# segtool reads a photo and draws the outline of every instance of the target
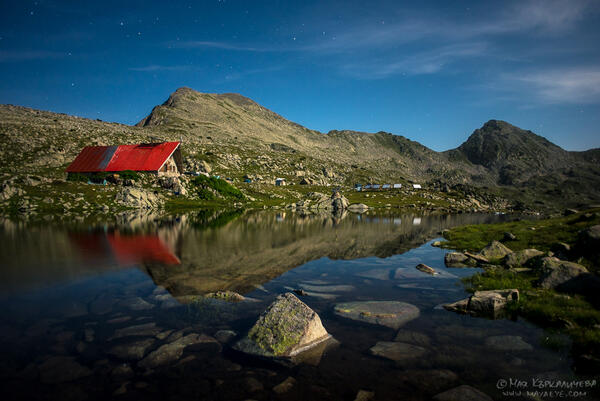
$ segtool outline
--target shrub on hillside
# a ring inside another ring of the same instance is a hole
[[[198,196],[202,199],[207,199],[201,196],[208,196],[208,194],[212,195],[211,189],[222,196],[226,198],[244,199],[243,193],[238,189],[231,185],[226,181],[222,179],[214,177],[207,177],[202,175],[195,178],[192,182],[198,189]]]
[[[140,179],[140,175],[136,172],[131,170],[127,170],[119,172],[119,177],[124,180],[130,179],[133,180],[138,180]]]
[[[76,182],[86,182],[88,181],[88,177],[86,175],[79,173],[69,173],[67,177],[67,181]]]

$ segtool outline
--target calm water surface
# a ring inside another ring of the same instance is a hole
[[[127,216],[107,224],[88,224],[28,226],[6,222],[1,226],[0,317],[0,375],[4,399],[43,400],[149,399],[240,400],[353,400],[360,389],[375,392],[375,399],[427,400],[437,393],[466,383],[497,399],[520,399],[497,389],[498,380],[515,378],[529,382],[536,376],[572,380],[569,356],[540,346],[544,331],[524,321],[479,319],[447,312],[438,306],[467,296],[459,280],[477,270],[444,268],[444,251],[430,245],[442,229],[463,224],[494,222],[508,217],[478,214],[447,216],[432,215],[350,214],[336,218],[279,213],[249,213],[202,211],[174,217]],[[300,298],[319,314],[326,329],[340,342],[320,356],[291,367],[252,358],[233,351],[221,330],[233,330],[241,337],[277,294],[300,288],[309,294]],[[401,363],[371,355],[369,349],[379,341],[393,341],[398,332],[386,327],[364,324],[333,315],[332,308],[338,301],[397,300],[418,306],[422,314],[399,330],[416,338],[428,350],[424,356]],[[151,370],[138,362],[153,351],[191,333],[204,334],[204,341],[179,351]],[[533,348],[526,350],[500,350],[484,345],[489,336],[519,336]],[[237,291],[250,299],[244,302],[194,301],[194,296],[221,290]],[[419,263],[429,264],[441,273],[436,276],[425,275],[413,268]],[[296,380],[287,392],[272,389],[290,377]]]

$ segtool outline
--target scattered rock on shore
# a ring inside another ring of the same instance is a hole
[[[150,209],[160,207],[160,200],[154,193],[142,189],[131,187],[124,187],[116,194],[115,199],[116,202],[124,206],[129,207],[143,209]]]
[[[505,290],[476,291],[471,297],[450,304],[442,305],[447,310],[462,313],[466,313],[477,316],[487,316],[494,317],[505,308],[509,301],[517,301],[519,298],[519,291],[516,289],[507,289]]]
[[[445,254],[444,260],[446,267],[470,267],[475,266],[475,261],[473,260],[463,253],[459,252],[450,252]]]
[[[535,249],[524,249],[526,250],[517,251],[506,255],[503,261],[504,265],[509,268],[523,266],[532,259],[540,256],[544,253]]]
[[[547,289],[555,289],[558,287],[567,287],[570,281],[582,274],[588,273],[588,271],[585,267],[575,263],[561,260],[551,257],[546,257],[542,259],[541,276],[537,283],[539,287]]]
[[[358,203],[356,204],[352,204],[348,206],[348,209],[349,211],[361,213],[366,211],[370,208],[368,206],[362,203]]]
[[[600,258],[600,225],[594,225],[582,231],[578,234],[578,238],[575,247],[578,253],[598,262]]]
[[[507,255],[514,252],[499,241],[493,241],[480,251],[478,255],[487,259],[488,260],[496,260],[504,258]]]
[[[505,232],[503,235],[503,240],[504,242],[509,241],[513,241],[517,239],[515,235],[509,232]]]

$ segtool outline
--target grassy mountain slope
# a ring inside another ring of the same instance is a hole
[[[237,94],[203,94],[187,88],[180,88],[170,96],[164,104],[155,107],[149,115],[136,125],[179,134],[187,140],[205,143],[218,143],[224,146],[252,148],[258,152],[269,152],[276,150],[309,156],[332,167],[359,165],[375,174],[383,173],[373,178],[392,178],[423,181],[424,174],[430,176],[433,171],[445,174],[455,166],[447,163],[447,157],[403,137],[381,132],[374,134],[350,131],[332,131],[326,134],[311,130],[289,121],[259,105],[253,101]],[[456,169],[455,174],[460,175],[460,170]]]
[[[297,184],[304,176],[316,185],[351,186],[354,182],[405,183],[414,182],[439,186],[462,184],[481,187],[494,194],[531,203],[536,202],[558,207],[600,203],[600,149],[578,152],[568,152],[539,136],[502,121],[491,120],[478,129],[458,148],[444,152],[437,152],[404,137],[383,132],[369,133],[343,130],[324,133],[309,129],[290,121],[247,98],[237,94],[205,94],[186,88],[180,88],[134,127],[8,105],[0,106],[0,165],[6,181],[19,174],[31,174],[53,179],[64,178],[64,169],[84,146],[182,139],[186,168],[195,170],[199,163],[208,163],[212,168],[212,173],[241,182],[246,175],[259,183],[271,184],[276,177],[283,177]],[[271,198],[280,196],[268,186],[249,188],[251,196],[266,191]],[[290,196],[302,195],[290,189]]]

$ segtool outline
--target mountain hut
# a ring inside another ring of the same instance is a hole
[[[180,142],[165,142],[161,143],[136,144],[109,146],[86,146],[66,169],[68,174],[79,174],[90,175],[101,172],[114,173],[125,171],[131,171],[152,173],[161,176],[177,176],[183,173],[183,165],[180,147]]]

